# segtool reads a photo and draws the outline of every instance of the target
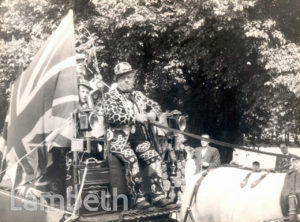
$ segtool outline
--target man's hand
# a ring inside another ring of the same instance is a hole
[[[209,167],[209,163],[204,161],[202,164],[203,169],[204,168],[208,168]]]
[[[151,111],[147,113],[147,119],[150,120],[155,121],[156,119],[156,113],[152,111]]]
[[[139,114],[141,113],[137,114],[136,115],[136,121],[142,123],[146,122],[148,119],[147,120],[147,115],[143,114]]]

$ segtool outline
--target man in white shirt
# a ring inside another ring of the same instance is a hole
[[[209,168],[210,169],[218,167],[221,165],[219,150],[213,147],[209,146],[209,142],[202,140],[201,141],[201,147],[197,147],[195,150],[196,174],[197,173],[201,171],[201,169],[205,169]],[[210,139],[210,136],[207,134],[203,134],[202,137],[205,138]]]

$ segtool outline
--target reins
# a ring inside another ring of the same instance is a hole
[[[190,200],[189,205],[186,210],[184,218],[184,220],[182,221],[186,222],[188,218],[189,217],[190,217],[192,222],[196,222],[192,213],[191,209],[193,202],[194,204],[194,199],[196,203],[196,197],[200,186],[205,176],[208,174],[209,170],[207,170],[203,172],[201,176],[197,181],[195,184],[192,195]]]
[[[234,144],[229,143],[220,141],[219,140],[211,139],[204,137],[191,133],[189,133],[175,129],[168,127],[165,126],[161,124],[156,121],[149,121],[149,123],[154,125],[155,126],[162,128],[171,132],[172,132],[184,135],[195,139],[202,140],[208,142],[225,147],[234,149],[238,149],[246,151],[258,153],[267,155],[286,158],[287,156],[283,154],[279,154],[270,152],[263,151],[252,149],[248,147]],[[298,159],[300,159],[300,157],[293,155],[293,158]]]

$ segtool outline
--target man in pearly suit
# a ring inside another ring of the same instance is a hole
[[[150,207],[150,204],[146,201],[145,196],[141,189],[142,183],[138,161],[139,160],[145,164],[148,168],[151,188],[152,204],[158,207],[163,207],[172,203],[166,198],[162,183],[161,157],[160,156],[150,142],[143,124],[150,119],[158,119],[161,113],[161,109],[159,104],[145,96],[142,92],[134,90],[134,86],[136,77],[136,70],[132,69],[131,65],[126,62],[120,62],[115,66],[114,70],[117,82],[117,87],[104,95],[104,113],[108,126],[108,139],[110,136],[110,152],[118,158],[125,164],[127,184],[130,191],[133,202],[135,202],[135,209],[145,209]]]

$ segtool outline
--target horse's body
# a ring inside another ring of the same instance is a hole
[[[262,221],[283,217],[280,205],[280,197],[285,178],[286,173],[268,173],[255,187],[251,188],[251,185],[266,172],[253,172],[249,178],[245,186],[241,189],[241,183],[251,171],[229,167],[221,167],[216,169],[209,171],[202,181],[201,185],[199,187],[193,202],[191,206],[191,210],[195,221],[208,222],[264,222]],[[181,220],[183,221],[187,208],[190,204],[190,200],[196,183],[203,174],[199,173],[187,181],[187,185],[183,197],[181,212]],[[187,221],[191,221],[189,217]]]

